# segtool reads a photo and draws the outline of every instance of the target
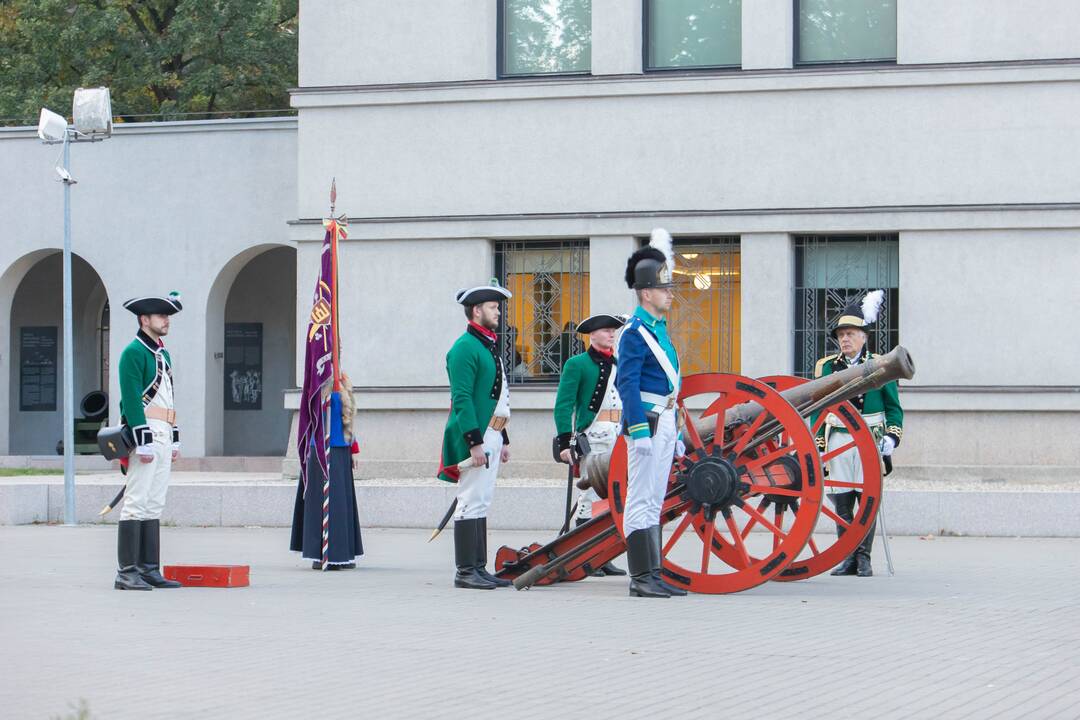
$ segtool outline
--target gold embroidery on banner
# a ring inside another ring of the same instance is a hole
[[[321,330],[328,328],[332,319],[331,294],[330,288],[325,282],[320,280],[316,292],[316,299],[310,314],[309,342],[316,338]],[[328,349],[329,340],[325,331],[322,335],[324,350]]]

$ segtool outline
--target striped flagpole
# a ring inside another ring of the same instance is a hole
[[[339,391],[338,306],[338,283],[337,260],[339,225],[334,215],[336,208],[336,178],[333,178],[330,193],[331,211],[330,215],[331,245],[331,302],[332,376],[331,391]],[[329,516],[331,457],[330,447],[331,419],[330,414],[332,393],[328,393],[323,403],[324,431],[324,450],[327,470],[323,485],[322,524],[322,559],[323,571],[329,568]]]
[[[328,569],[329,559],[328,555],[329,547],[329,511],[330,489],[330,424],[331,420],[330,415],[331,402],[329,392],[322,402],[322,408],[324,428],[323,444],[326,461],[326,472],[323,483],[322,510],[322,560],[323,570]]]
[[[330,194],[331,210],[329,224],[331,235],[331,314],[332,392],[340,392],[338,297],[338,240],[347,236],[341,222],[334,216],[336,208],[336,177],[332,182]],[[324,422],[324,453],[327,471],[323,485],[322,526],[322,562],[324,571],[329,567],[329,520],[331,455],[330,446],[331,422],[331,392],[322,403]]]

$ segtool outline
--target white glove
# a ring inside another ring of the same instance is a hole
[[[152,444],[147,444],[145,445],[141,445],[136,447],[135,452],[136,455],[154,457],[154,452]]]
[[[879,445],[882,456],[888,457],[892,454],[896,446],[895,440],[889,434],[882,437]]]
[[[686,448],[685,443],[681,440],[677,440],[675,445],[674,454],[675,458],[680,459],[684,457],[686,453]]]
[[[634,440],[634,451],[638,456],[643,458],[651,456],[652,452],[652,439],[648,437],[643,438],[638,438]]]

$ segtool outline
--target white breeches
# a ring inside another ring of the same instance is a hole
[[[457,505],[454,516],[454,520],[474,519],[487,517],[488,510],[492,502],[495,485],[500,462],[503,441],[501,433],[488,427],[484,435],[483,449],[489,456],[488,467],[473,467],[462,471],[458,482]]]
[[[634,449],[634,441],[627,436],[628,468],[628,485],[624,511],[624,523],[623,530],[625,535],[660,524],[660,514],[671,470],[678,431],[675,411],[667,410],[660,415],[655,434],[652,438],[652,454],[642,459]]]
[[[172,427],[166,422],[150,419],[148,423],[153,435],[153,458],[151,462],[143,463],[138,455],[132,453],[126,476],[127,482],[120,520],[151,520],[160,518],[164,508],[170,477],[172,457]]]

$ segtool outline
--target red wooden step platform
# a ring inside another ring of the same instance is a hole
[[[166,579],[178,581],[184,586],[197,587],[245,587],[249,585],[249,565],[169,565],[164,567],[163,574]]]

